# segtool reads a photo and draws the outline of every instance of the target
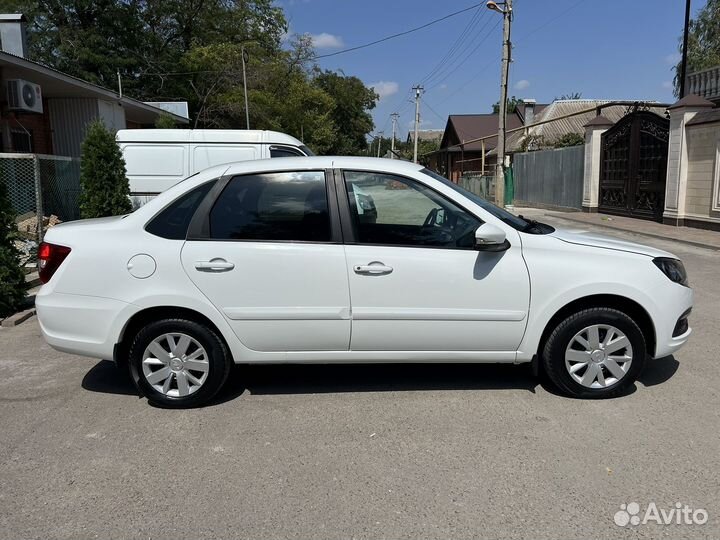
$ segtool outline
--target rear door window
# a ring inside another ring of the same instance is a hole
[[[210,238],[221,240],[300,241],[326,242],[331,240],[331,229],[325,175],[324,171],[304,171],[270,173],[234,177],[219,196],[210,213]]]

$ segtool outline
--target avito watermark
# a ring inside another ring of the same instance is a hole
[[[656,503],[650,502],[642,513],[640,504],[635,502],[631,502],[627,504],[621,504],[620,510],[614,514],[614,520],[615,524],[622,527],[644,525],[650,523],[654,523],[660,525],[704,525],[708,520],[709,516],[707,511],[701,508],[695,509],[686,504],[677,501],[673,507],[667,508],[659,508]]]

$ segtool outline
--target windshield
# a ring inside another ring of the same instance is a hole
[[[527,232],[532,225],[531,221],[522,218],[510,213],[503,209],[498,207],[479,196],[467,190],[429,169],[425,168],[421,172],[441,182],[469,199],[508,225],[519,231]]]

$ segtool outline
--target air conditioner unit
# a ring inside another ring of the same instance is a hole
[[[43,113],[42,95],[40,85],[20,79],[7,80],[7,95],[8,109],[39,113]]]

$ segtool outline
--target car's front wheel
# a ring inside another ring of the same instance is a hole
[[[542,352],[543,365],[551,381],[562,391],[570,396],[584,398],[607,398],[619,395],[635,382],[643,368],[647,354],[644,336],[637,324],[627,314],[615,309],[598,307],[583,310],[569,316],[558,324],[547,340]]]
[[[150,402],[164,407],[181,408],[192,407],[204,404],[215,396],[227,379],[232,363],[226,345],[214,331],[206,326],[195,321],[182,319],[163,319],[149,324],[139,331],[131,344],[129,358],[133,378],[142,394],[146,396]]]

